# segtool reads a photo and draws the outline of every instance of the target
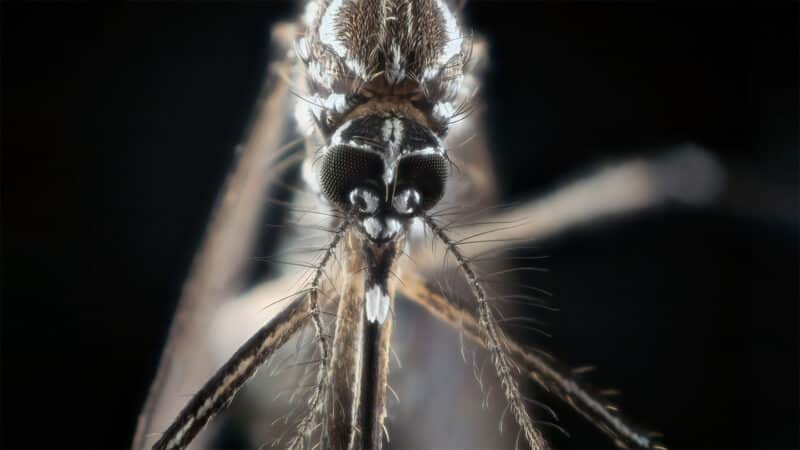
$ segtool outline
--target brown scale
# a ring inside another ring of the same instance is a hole
[[[426,99],[418,82],[406,79],[396,84],[390,84],[381,72],[368,83],[362,86],[358,93],[369,100],[357,106],[341,118],[338,125],[347,121],[374,114],[389,114],[404,117],[415,121],[421,125],[432,130],[441,137],[445,134],[446,128],[432,119],[432,106]]]

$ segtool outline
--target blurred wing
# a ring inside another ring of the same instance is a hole
[[[285,145],[292,135],[290,93],[286,75],[291,64],[285,56],[294,36],[294,27],[283,23],[273,30],[273,53],[280,58],[271,65],[248,137],[218,198],[202,245],[195,257],[176,309],[156,375],[139,418],[132,448],[137,449],[149,448],[177,415],[188,399],[213,373],[216,368],[205,345],[214,314],[221,304],[239,294],[243,287],[243,278],[266,206],[269,187],[281,174],[277,168],[288,163],[284,150]]]

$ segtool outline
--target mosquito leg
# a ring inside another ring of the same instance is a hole
[[[527,442],[532,450],[547,450],[549,446],[540,430],[534,426],[520,395],[518,384],[512,373],[513,365],[505,346],[508,340],[503,334],[489,305],[487,296],[482,284],[473,270],[471,265],[461,251],[459,247],[435,221],[430,216],[422,216],[427,226],[447,248],[448,252],[453,255],[471,290],[477,303],[477,322],[484,344],[489,351],[500,381],[511,412]]]
[[[674,149],[657,158],[632,160],[603,168],[559,189],[548,195],[503,212],[480,218],[483,225],[468,225],[458,230],[460,235],[467,236],[459,245],[469,245],[470,254],[481,254],[511,248],[525,241],[543,241],[569,229],[672,202],[701,206],[710,202],[721,189],[724,181],[723,170],[710,154],[694,146],[689,145]],[[657,447],[649,435],[628,422],[617,413],[606,408],[602,397],[569,377],[569,371],[526,350],[509,339],[507,351],[516,364],[526,370],[529,376],[546,389],[563,399],[607,434],[620,446]],[[422,280],[414,282],[406,281],[401,288],[401,293],[424,307],[435,316],[456,328],[463,328],[465,334],[475,341],[486,347],[474,308],[442,296],[439,290],[427,288]],[[412,256],[419,273],[441,270],[441,261],[420,251]]]
[[[554,361],[546,360],[509,338],[505,338],[505,347],[510,359],[541,387],[563,400],[606,434],[621,448],[633,447],[642,448],[661,448],[653,441],[648,433],[630,423],[617,412],[607,409],[603,397],[593,390],[570,377],[569,371]],[[404,278],[404,283],[398,287],[400,295],[420,305],[436,318],[458,330],[463,330],[464,335],[483,347],[488,346],[474,309],[456,299],[448,299],[441,293],[440,289],[430,286],[418,275],[409,273]]]
[[[214,415],[226,408],[243,385],[269,357],[306,323],[311,313],[310,304],[305,295],[299,295],[290,305],[264,326],[244,344],[240,348],[195,395],[153,447],[155,449],[184,449],[192,439]]]
[[[312,422],[323,388],[323,380],[328,360],[328,346],[320,318],[319,295],[321,291],[324,271],[345,232],[347,223],[343,222],[334,233],[332,238],[320,261],[313,271],[313,276],[308,289],[299,293],[292,303],[246,342],[234,355],[206,384],[193,398],[154,446],[160,449],[184,448],[215,414],[226,407],[243,385],[275,350],[285,343],[292,334],[299,330],[306,318],[310,318],[316,329],[321,361],[321,373],[311,401],[308,422]],[[304,426],[299,432],[303,435],[307,433]]]
[[[319,294],[323,280],[324,269],[334,254],[339,242],[345,234],[348,225],[347,221],[342,221],[337,230],[332,241],[326,250],[319,264],[311,283],[311,290],[308,296],[311,318],[315,329],[321,362],[316,385],[309,402],[309,410],[298,427],[298,432],[294,440],[290,445],[291,448],[301,448],[303,439],[308,437],[313,426],[319,410],[324,399],[326,387],[326,380],[330,355],[329,345],[320,316],[320,307]]]
[[[691,144],[675,148],[656,158],[629,160],[602,168],[556,190],[549,194],[487,217],[478,218],[482,224],[471,226],[465,223],[458,231],[460,236],[480,236],[460,244],[469,244],[470,254],[475,255],[504,248],[510,248],[526,241],[542,241],[571,229],[673,202],[696,206],[707,204],[713,200],[723,187],[724,179],[723,169],[709,153]],[[423,272],[440,267],[441,262],[421,251],[413,256]],[[500,226],[496,224],[511,224],[515,226]]]
[[[296,295],[286,296],[286,292],[298,292],[296,271],[261,283],[227,302],[214,312],[214,316],[205,336],[206,345],[210,350],[213,362],[218,367],[225,363],[230,356],[237,351],[241,344],[254,334],[266,323],[270,321],[291,303]]]
[[[158,369],[139,418],[132,448],[142,449],[148,446],[149,436],[169,421],[181,405],[174,393],[197,388],[213,370],[203,349],[197,348],[197,343],[201,342],[214,311],[221,302],[238,294],[240,279],[256,234],[269,184],[280,176],[280,171],[262,169],[273,166],[282,156],[281,145],[287,141],[288,115],[284,114],[289,102],[288,85],[275,73],[288,68],[289,62],[281,58],[273,64],[271,74],[265,82],[264,95],[246,141],[219,197],[201,248],[194,258],[189,276],[185,283],[159,364]],[[292,41],[296,30],[285,24],[274,31],[273,42],[282,42],[275,47],[281,47]],[[283,58],[286,52],[280,48],[274,53]]]
[[[360,443],[357,437],[357,420],[361,389],[361,367],[363,351],[364,326],[364,291],[365,279],[364,272],[361,268],[362,262],[358,251],[352,248],[353,244],[348,242],[347,251],[350,255],[346,258],[345,281],[339,302],[329,376],[329,399],[327,403],[327,411],[323,416],[323,440],[321,448],[340,450],[356,448]]]

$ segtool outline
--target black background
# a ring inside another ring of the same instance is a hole
[[[729,188],[718,205],[706,211],[672,207],[567,235],[546,244],[552,273],[536,279],[560,297],[561,312],[546,317],[555,336],[547,347],[571,364],[596,364],[600,369],[590,378],[598,385],[622,388],[621,406],[635,419],[665,433],[667,443],[676,448],[797,448],[798,440],[797,62],[797,7],[787,3],[763,7],[677,3],[474,3],[467,6],[468,23],[491,39],[493,64],[485,87],[498,167],[509,200],[549,189],[596,163],[650,153],[672,144],[694,141],[712,150],[729,171]],[[284,3],[78,5],[4,3],[2,55],[2,240],[2,446],[8,448],[106,448],[127,446],[174,304],[215,195],[246,126],[267,60],[268,30],[274,19],[291,17],[292,6]],[[589,448],[611,444],[576,416],[559,407],[572,440],[553,435],[557,447]]]

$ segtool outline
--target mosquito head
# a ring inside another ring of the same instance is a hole
[[[366,238],[375,243],[382,243],[395,240],[405,232],[412,218],[433,207],[443,197],[449,165],[442,142],[432,131],[410,119],[387,113],[368,115],[345,122],[332,136],[330,144],[324,148],[319,174],[321,190],[328,200],[343,210],[348,212],[352,222]]]

